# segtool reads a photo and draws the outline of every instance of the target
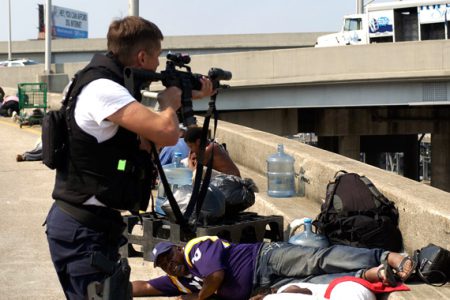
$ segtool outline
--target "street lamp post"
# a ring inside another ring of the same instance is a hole
[[[11,60],[12,58],[12,54],[11,31],[11,0],[8,0],[8,11],[9,29],[8,47],[8,60]]]
[[[139,0],[129,0],[128,2],[129,6],[128,13],[129,16],[139,16]]]
[[[45,59],[44,74],[48,75],[50,74],[51,54],[51,38],[52,30],[51,9],[51,0],[46,0],[45,15]]]
[[[364,0],[356,0],[356,13],[360,14],[364,13]]]

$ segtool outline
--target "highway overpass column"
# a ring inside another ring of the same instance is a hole
[[[404,137],[405,141],[403,150],[404,156],[403,175],[408,178],[418,181],[420,180],[419,175],[420,152],[418,139],[418,135],[414,134],[415,135],[405,135]]]
[[[431,143],[432,147],[431,151],[431,185],[437,188],[441,189],[445,191],[450,192],[450,122],[441,122],[442,125],[437,132],[431,134]]]
[[[361,152],[365,152],[365,163],[385,169],[385,156],[382,154],[386,152],[391,153],[395,153],[400,152],[404,154],[403,161],[403,176],[415,180],[419,180],[419,146],[417,134],[407,134],[403,135],[381,135],[363,136],[361,140]]]
[[[338,148],[338,152],[339,154],[359,161],[360,159],[360,136],[358,135],[349,135],[345,136],[341,136],[339,137]]]

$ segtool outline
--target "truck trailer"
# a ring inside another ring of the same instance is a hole
[[[421,1],[411,0],[400,1],[370,4],[366,6],[364,14],[355,14],[344,16],[341,31],[339,32],[318,37],[315,47],[324,47],[379,43],[410,41],[437,40],[441,40],[449,39],[450,35],[450,0],[423,0]]]

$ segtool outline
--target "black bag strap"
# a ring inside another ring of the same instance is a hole
[[[433,283],[428,280],[426,274],[424,274],[421,269],[422,269],[423,264],[428,262],[424,259],[423,261],[419,261],[420,251],[419,249],[414,251],[413,259],[417,262],[416,273],[419,278],[424,282],[429,285],[430,285],[438,287],[445,285],[448,279],[445,273],[441,271],[437,270],[432,270],[431,272],[427,273],[428,275],[432,275],[431,274],[440,276],[442,279],[442,281],[438,283]]]
[[[362,175],[363,176],[360,176],[361,181],[366,185],[374,197],[378,200],[383,204],[387,206],[391,206],[392,205],[391,203],[375,186],[366,176]]]
[[[396,226],[398,226],[398,221],[399,215],[398,211],[395,207],[394,203],[387,199],[375,186],[366,176],[360,176],[361,181],[365,184],[371,193],[384,207],[381,207],[382,209],[384,208],[384,210],[380,210],[385,213],[386,213],[386,209],[389,210],[389,213],[395,223]]]

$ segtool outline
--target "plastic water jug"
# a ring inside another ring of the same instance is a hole
[[[181,189],[184,191],[188,190],[192,190],[192,178],[193,174],[192,170],[184,166],[181,162],[182,154],[178,152],[174,152],[174,163],[163,166],[164,173],[170,186],[172,192],[176,200],[177,191]],[[158,192],[156,201],[155,206],[155,211],[161,215],[165,215],[164,211],[161,208],[162,204],[167,200],[166,194],[162,182],[160,182],[158,188]]]
[[[284,152],[284,147],[281,143],[278,146],[278,152],[268,157],[267,162],[268,193],[269,196],[274,197],[292,197],[295,193],[295,185],[294,158]]]
[[[295,219],[290,225],[290,237],[288,242],[292,244],[310,247],[321,248],[328,247],[329,243],[327,238],[325,236],[312,232],[312,219],[308,218],[304,218],[302,219]],[[302,226],[304,226],[304,231],[298,234],[294,235],[295,231]]]

